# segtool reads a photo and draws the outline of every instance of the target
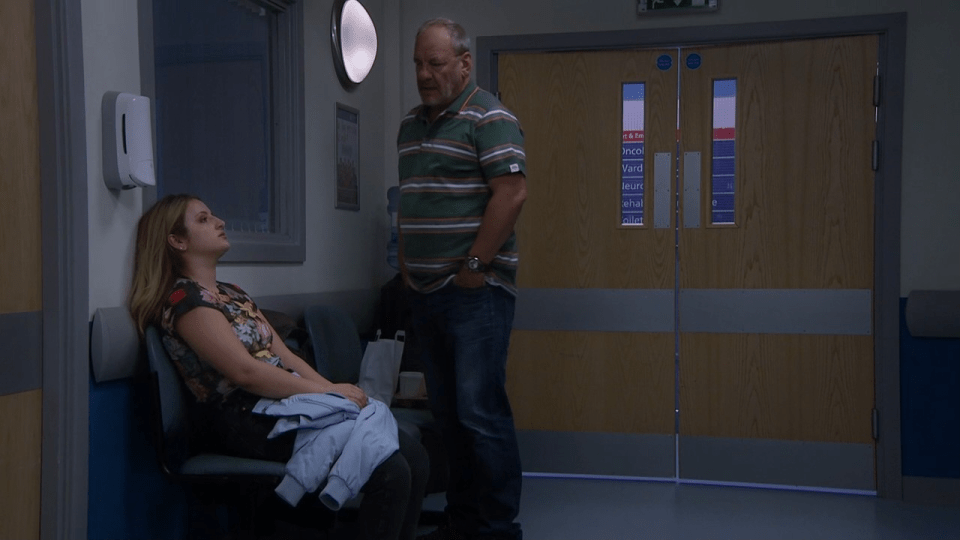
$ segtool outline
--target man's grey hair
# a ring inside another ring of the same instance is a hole
[[[416,37],[418,38],[425,30],[431,27],[438,26],[445,28],[449,35],[456,55],[461,55],[470,51],[470,39],[463,27],[459,24],[447,18],[434,18],[423,23],[418,30]]]

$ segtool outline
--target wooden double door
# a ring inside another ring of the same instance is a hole
[[[737,483],[797,485],[868,491],[875,490],[873,303],[874,275],[874,176],[871,151],[876,129],[874,91],[878,45],[876,35],[824,39],[649,50],[501,54],[497,63],[500,98],[520,119],[526,136],[528,199],[517,226],[521,257],[517,311],[508,366],[508,383],[526,472],[683,479]]]

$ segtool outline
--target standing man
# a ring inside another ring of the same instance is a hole
[[[432,411],[441,428],[449,463],[450,480],[447,490],[446,524],[426,536],[430,539],[522,539],[522,532],[516,520],[519,509],[521,470],[512,412],[505,389],[506,360],[514,313],[518,257],[514,226],[526,196],[523,136],[518,120],[494,96],[471,81],[472,60],[469,39],[461,25],[444,18],[426,21],[417,32],[414,54],[417,86],[422,102],[402,120],[398,137],[400,188],[400,264],[405,283],[412,289],[410,300],[414,332],[421,344]]]

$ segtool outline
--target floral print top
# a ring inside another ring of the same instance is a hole
[[[272,331],[250,296],[235,285],[217,282],[217,292],[209,291],[191,279],[179,278],[165,304],[162,315],[163,343],[185,382],[198,401],[202,403],[219,404],[238,387],[226,378],[211,365],[201,359],[176,332],[176,320],[182,315],[198,307],[207,307],[219,310],[231,324],[236,335],[253,357],[275,365],[280,365],[280,359],[269,351],[272,341]]]

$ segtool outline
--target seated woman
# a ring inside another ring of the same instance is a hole
[[[222,220],[218,219],[200,199],[189,195],[170,195],[160,200],[141,217],[138,225],[130,303],[131,314],[141,334],[151,323],[162,328],[164,345],[197,401],[193,418],[210,449],[243,457],[287,461],[293,452],[294,434],[290,432],[272,439],[266,439],[277,419],[250,412],[261,397],[282,399],[297,394],[336,392],[362,408],[367,405],[367,396],[354,384],[332,384],[286,347],[252,300],[241,288],[217,281],[217,261],[230,248]],[[360,534],[362,538],[414,539],[429,470],[428,454],[420,443],[399,429],[399,448],[375,469],[361,490],[364,494],[359,511]]]

